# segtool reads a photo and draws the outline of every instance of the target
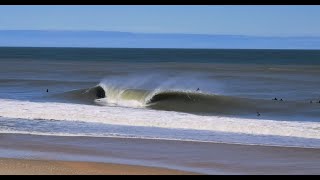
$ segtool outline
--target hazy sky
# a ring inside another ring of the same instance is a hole
[[[0,30],[24,30],[28,29],[37,30],[92,30],[115,31],[158,33],[179,33],[245,35],[270,36],[320,36],[320,6],[220,6],[128,6],[114,6],[110,5],[106,6],[6,6],[2,5],[0,8]]]

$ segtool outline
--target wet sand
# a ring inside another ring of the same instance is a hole
[[[189,142],[161,140],[120,138],[92,137],[39,136],[35,135],[4,134],[0,134],[0,173],[5,174],[26,174],[30,173],[49,174],[126,174],[182,174],[190,172],[205,174],[320,174],[320,149],[289,147],[280,147],[249,145],[223,144],[219,143]],[[25,166],[34,168],[24,168]],[[55,169],[56,171],[52,171],[49,169]]]
[[[148,167],[128,165],[113,164],[107,163],[80,162],[61,161],[43,160],[34,160],[12,159],[6,159],[2,158],[0,161],[0,175],[13,175],[17,174],[22,175],[168,175],[166,174],[175,175],[191,175],[195,173],[193,173],[180,171],[161,168]]]

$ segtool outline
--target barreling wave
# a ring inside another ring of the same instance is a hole
[[[181,89],[160,88],[150,89],[127,88],[122,86],[113,86],[106,83],[101,83],[93,87],[86,89],[75,90],[56,95],[54,96],[61,99],[77,103],[105,106],[118,106],[138,108],[148,108],[158,110],[185,112],[206,115],[232,115],[250,117],[254,117],[258,114],[255,112],[263,112],[264,117],[272,118],[287,117],[293,115],[298,118],[302,118],[298,115],[308,114],[309,117],[319,117],[320,115],[317,111],[313,111],[314,107],[306,106],[304,103],[291,101],[283,102],[277,102],[270,100],[245,98],[233,96],[228,96],[216,94],[193,90]]]
[[[102,106],[121,106],[139,108],[149,108],[158,110],[177,111],[181,112],[218,114],[230,115],[235,114],[254,114],[256,110],[256,102],[243,98],[219,95],[193,90],[195,91],[175,89],[156,89],[152,90],[138,89],[123,88],[115,86],[108,86],[105,84],[100,83],[99,85],[88,89],[76,90],[57,95],[74,102],[86,104],[94,104]]]

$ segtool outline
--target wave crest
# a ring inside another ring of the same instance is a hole
[[[208,93],[200,91],[184,89],[165,88],[149,89],[128,88],[125,86],[117,86],[106,83],[101,83],[88,89],[76,90],[57,95],[64,97],[61,99],[84,104],[94,104],[102,106],[120,106],[136,108],[146,108],[158,110],[185,112],[204,115],[233,115],[249,118],[257,117],[258,112],[263,113],[263,117],[272,118],[276,118],[290,117],[294,116],[299,119],[303,114],[308,113],[308,116],[315,118],[319,117],[319,112],[314,110],[315,107],[306,106],[303,102],[288,101],[284,102],[276,102],[271,100],[259,99],[254,99],[223,95]]]

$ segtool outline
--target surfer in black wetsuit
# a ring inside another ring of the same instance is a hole
[[[198,87],[196,91],[199,91],[200,89]]]
[[[260,116],[261,115],[258,111],[257,114],[257,116]]]
[[[48,92],[48,89],[45,91]]]
[[[283,99],[280,99],[280,101],[283,101]]]
[[[275,100],[277,100],[277,98],[272,99]]]

